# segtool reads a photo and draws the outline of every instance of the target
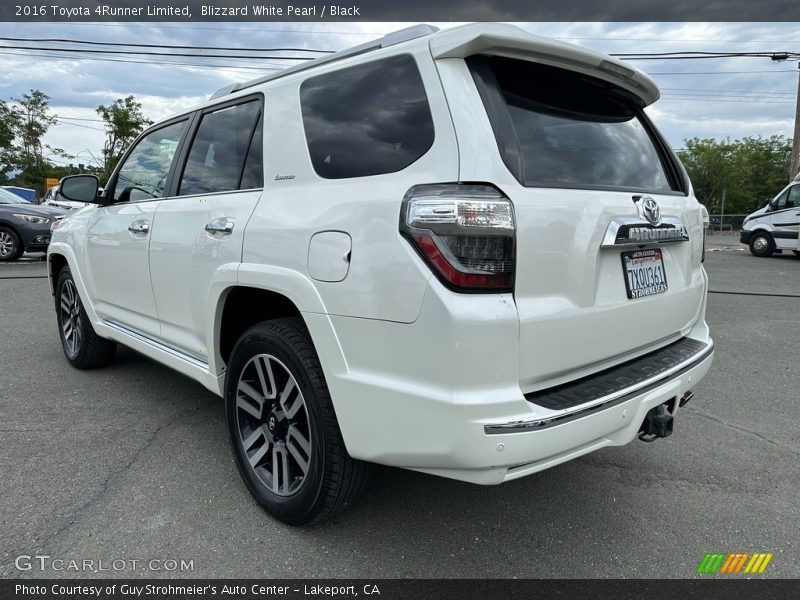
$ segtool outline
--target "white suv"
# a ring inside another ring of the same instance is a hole
[[[660,95],[652,79],[614,59],[582,48],[535,37],[509,25],[478,24],[441,31],[422,25],[267,77],[221,90],[202,106],[148,128],[132,146],[98,198],[96,178],[67,177],[60,187],[64,197],[97,204],[70,214],[55,230],[48,256],[62,345],[69,361],[81,369],[106,364],[119,342],[193,378],[224,399],[234,455],[248,489],[268,512],[291,525],[320,521],[352,501],[364,483],[368,463],[382,463],[481,484],[496,484],[534,473],[604,447],[668,436],[677,412],[709,369],[714,349],[704,317],[707,282],[703,259],[703,216],[681,164],[642,110]]]

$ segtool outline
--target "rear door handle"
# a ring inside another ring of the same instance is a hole
[[[148,234],[150,227],[149,222],[145,221],[134,221],[128,228],[128,230],[133,233]]]
[[[234,228],[234,220],[227,218],[219,218],[207,223],[204,228],[204,230],[212,234],[219,234],[228,235],[232,233]]]

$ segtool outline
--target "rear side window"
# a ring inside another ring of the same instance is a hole
[[[497,57],[475,56],[467,60],[487,109],[503,159],[516,178],[525,186],[551,186],[669,191],[680,189],[676,175],[666,168],[644,115],[620,90],[601,80],[566,70],[526,61]]]
[[[310,78],[300,86],[300,99],[306,139],[313,167],[320,177],[335,179],[358,177],[390,173],[404,169],[425,154],[432,145],[434,138],[434,126],[422,79],[415,61],[410,55],[399,55]]]
[[[253,136],[261,111],[261,101],[253,100],[248,102],[219,109],[203,115],[191,146],[178,191],[178,195],[203,194],[238,190],[242,182],[246,159],[252,143],[259,147],[251,152],[260,155],[261,137]],[[248,187],[254,187],[252,171],[255,167],[251,167],[247,183]]]

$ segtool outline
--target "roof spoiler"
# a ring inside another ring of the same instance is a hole
[[[650,77],[635,68],[607,55],[575,45],[537,36],[511,25],[482,23],[459,27],[441,32],[430,40],[430,46],[433,57],[437,59],[450,58],[463,58],[477,54],[490,54],[535,61],[544,64],[575,71],[607,81],[629,92],[643,107],[651,104],[659,98],[660,94],[656,84]]]

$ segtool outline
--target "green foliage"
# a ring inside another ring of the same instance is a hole
[[[105,122],[106,132],[106,140],[102,152],[104,160],[103,175],[102,180],[106,181],[126,149],[146,127],[153,123],[141,111],[143,105],[135,100],[134,96],[129,96],[123,99],[117,99],[110,105],[99,105],[96,111]]]
[[[713,213],[720,213],[722,192],[726,192],[725,213],[749,213],[763,206],[779,192],[788,182],[792,142],[785,137],[776,135],[768,138],[750,137],[734,140],[727,139],[723,140],[693,138],[685,141],[685,149],[678,152],[679,157],[685,166],[693,185],[696,197]]]
[[[8,182],[7,174],[13,170],[17,162],[17,155],[14,143],[17,131],[19,127],[19,115],[5,102],[0,99],[0,183],[4,184]]]

